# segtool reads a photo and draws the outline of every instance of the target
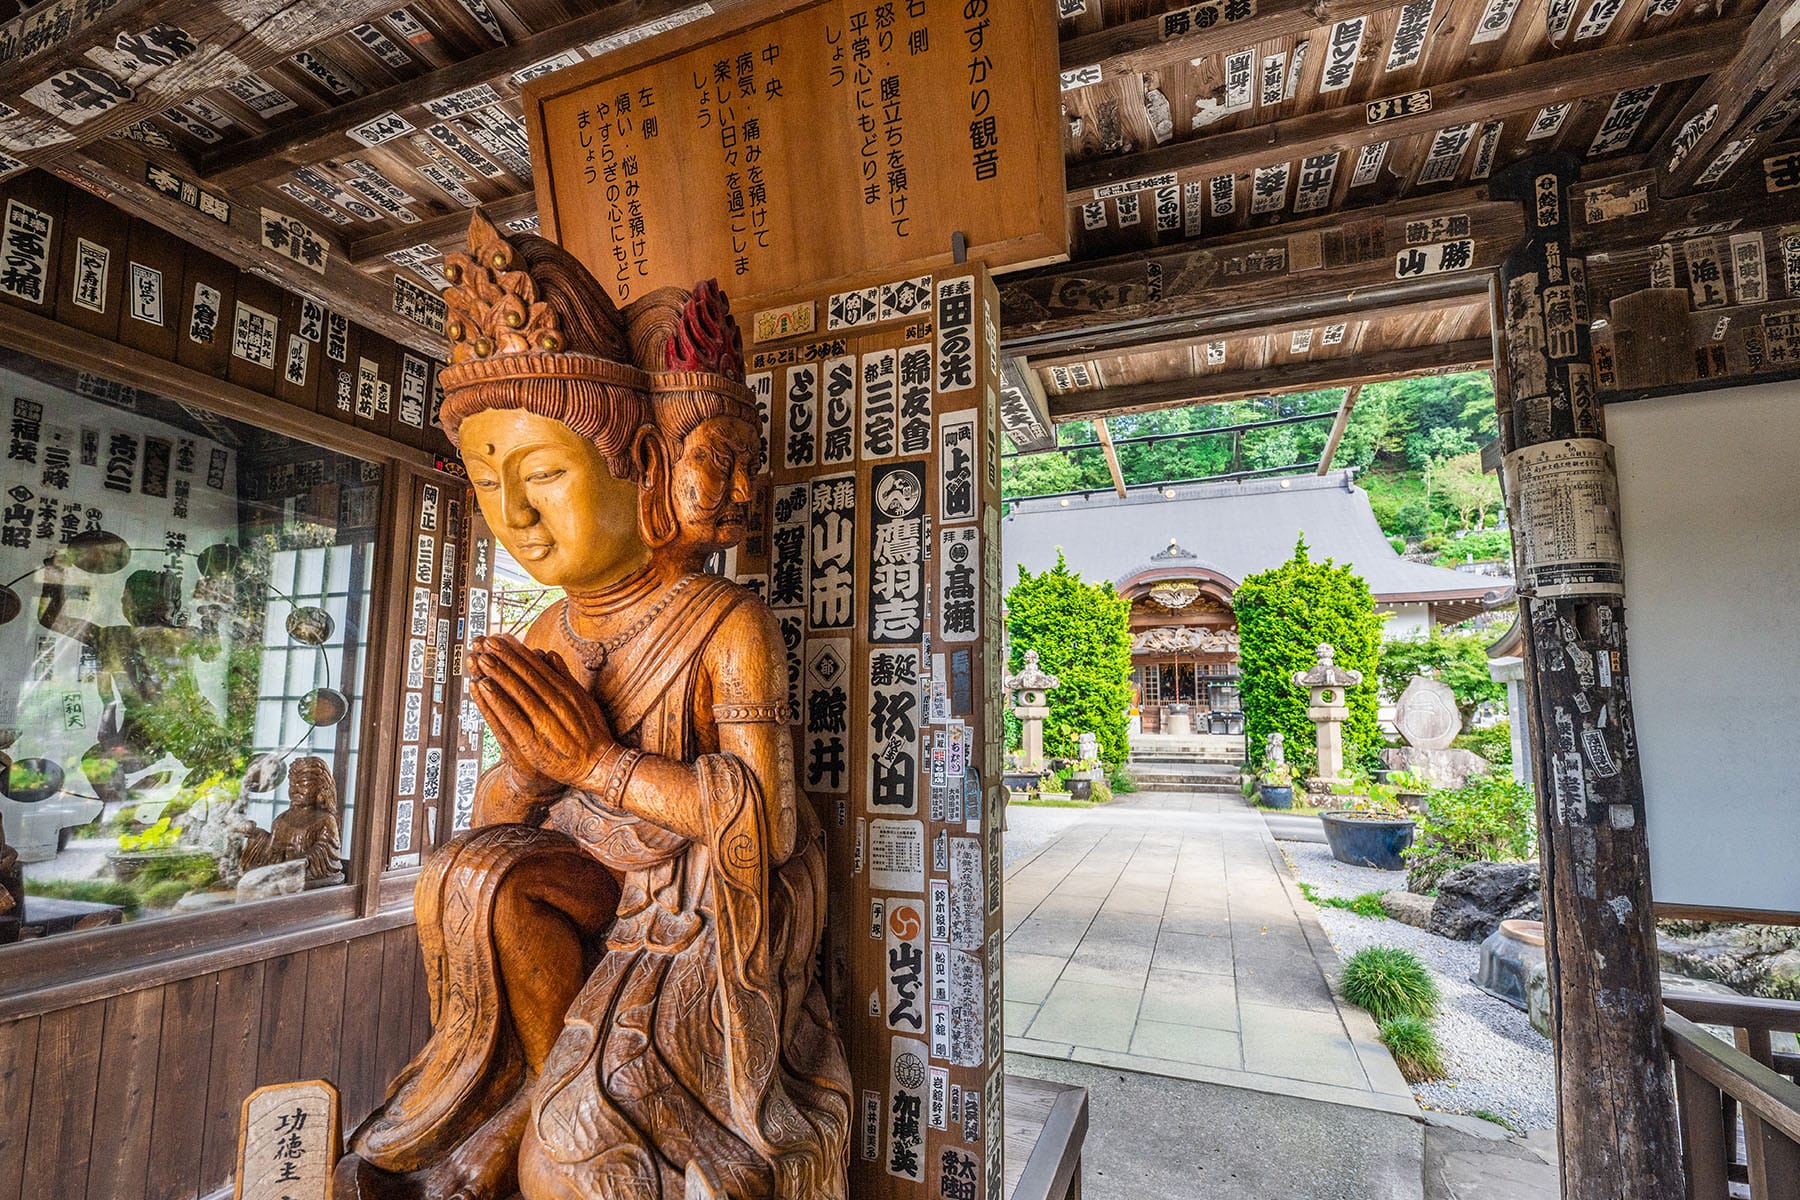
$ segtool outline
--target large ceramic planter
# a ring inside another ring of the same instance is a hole
[[[1368,814],[1344,811],[1321,813],[1322,826],[1334,858],[1342,863],[1393,871],[1406,869],[1400,853],[1413,843],[1415,829],[1413,818],[1399,818],[1381,814]]]
[[[1092,787],[1092,780],[1085,778],[1072,778],[1069,785],[1071,799],[1078,801],[1091,801]]]
[[[1291,785],[1279,786],[1261,784],[1258,788],[1261,803],[1266,807],[1276,809],[1291,809],[1293,805],[1293,789]]]
[[[1486,991],[1523,1010],[1528,1010],[1530,977],[1534,968],[1542,970],[1546,961],[1543,924],[1539,921],[1510,919],[1504,921],[1481,945],[1480,964],[1475,982]]]

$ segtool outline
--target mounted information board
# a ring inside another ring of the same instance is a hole
[[[1659,905],[1736,910],[1746,919],[1793,919],[1800,911],[1799,837],[1792,788],[1800,770],[1800,739],[1794,738],[1794,681],[1800,678],[1800,644],[1791,633],[1800,621],[1800,563],[1793,554],[1794,530],[1800,527],[1800,485],[1792,466],[1800,450],[1800,385],[1784,381],[1700,395],[1664,397],[1606,407],[1607,430],[1618,464],[1632,694],[1643,771],[1654,899]]]
[[[1067,228],[1061,143],[1041,135],[1059,122],[1054,10],[1037,0],[839,0],[801,5],[788,1],[746,7],[650,43],[547,76],[525,89],[543,233],[576,254],[624,303],[658,287],[716,276],[740,312],[755,298],[884,270],[927,269],[952,262],[952,234],[965,234],[969,255],[997,268],[1066,254]]]

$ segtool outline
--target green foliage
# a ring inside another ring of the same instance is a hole
[[[1387,641],[1381,647],[1377,671],[1382,689],[1396,699],[1416,675],[1424,668],[1431,668],[1439,679],[1452,689],[1465,720],[1475,705],[1486,700],[1505,701],[1505,684],[1493,680],[1489,673],[1485,639],[1476,633],[1447,633],[1434,626],[1426,638],[1405,638]]]
[[[1299,888],[1305,898],[1317,907],[1326,907],[1350,911],[1362,916],[1377,919],[1385,919],[1387,914],[1381,903],[1382,892],[1367,892],[1352,898],[1345,898],[1319,894],[1312,885],[1301,881]]]
[[[1409,865],[1408,890],[1423,893],[1435,890],[1444,875],[1473,861],[1526,861],[1535,854],[1537,827],[1532,789],[1515,781],[1509,773],[1470,777],[1463,788],[1432,793],[1426,814],[1420,818],[1413,845],[1402,852]]]
[[[181,879],[164,879],[151,884],[143,890],[142,902],[146,907],[162,909],[172,908],[177,902],[196,889],[194,885]]]
[[[1380,1022],[1378,1027],[1380,1039],[1393,1055],[1396,1063],[1407,1082],[1415,1084],[1443,1078],[1446,1073],[1442,1050],[1433,1027],[1418,1016],[1400,1015]]]
[[[1040,668],[1059,679],[1059,686],[1048,693],[1049,715],[1044,724],[1045,754],[1074,759],[1082,732],[1094,732],[1102,761],[1115,764],[1126,760],[1131,661],[1128,601],[1118,596],[1111,583],[1089,584],[1069,568],[1060,551],[1055,566],[1034,576],[1020,566],[1018,581],[1006,595],[1010,671],[1020,670],[1026,650],[1037,650]]]
[[[1469,750],[1480,755],[1494,766],[1510,766],[1512,762],[1512,748],[1510,721],[1502,720],[1484,729],[1472,730],[1459,735],[1453,741],[1453,746]]]
[[[1470,1111],[1468,1115],[1478,1118],[1503,1127],[1512,1132],[1519,1132],[1518,1128],[1508,1119],[1486,1108],[1478,1108]]]
[[[1138,790],[1137,784],[1127,768],[1122,763],[1108,767],[1107,782],[1113,794],[1125,794],[1134,792]]]
[[[125,833],[120,835],[118,841],[120,850],[127,853],[155,851],[173,848],[179,844],[182,827],[172,825],[169,817],[165,816],[139,833]]]
[[[1440,996],[1434,977],[1415,954],[1405,949],[1391,946],[1372,946],[1356,952],[1343,965],[1340,987],[1346,999],[1367,1011],[1380,1023],[1398,1016],[1411,1016],[1426,1020],[1435,1014]]]
[[[1331,793],[1344,799],[1344,803],[1333,805],[1338,810],[1399,816],[1410,815],[1399,799],[1400,786],[1393,782],[1379,782],[1365,771],[1356,770],[1348,781],[1331,784]]]
[[[1308,692],[1293,682],[1293,676],[1316,665],[1316,647],[1324,642],[1334,647],[1336,665],[1363,672],[1363,683],[1346,693],[1350,715],[1344,727],[1345,761],[1350,764],[1372,763],[1382,742],[1376,720],[1381,627],[1367,583],[1350,569],[1331,562],[1312,563],[1303,537],[1288,563],[1243,579],[1234,601],[1240,636],[1240,687],[1245,715],[1246,743],[1253,765],[1260,767],[1268,735],[1281,730],[1288,759],[1305,771],[1316,759],[1316,729],[1307,714]]]
[[[1486,531],[1470,532],[1459,538],[1451,539],[1436,561],[1438,565],[1450,567],[1472,560],[1477,561],[1503,560],[1510,563],[1512,556],[1512,541],[1510,529],[1491,529]]]
[[[1257,775],[1258,784],[1273,787],[1287,787],[1292,785],[1294,777],[1293,769],[1288,763],[1265,763]]]
[[[26,879],[25,884],[26,895],[112,905],[122,908],[128,917],[135,917],[142,906],[138,895],[128,884],[103,880],[42,880]]]

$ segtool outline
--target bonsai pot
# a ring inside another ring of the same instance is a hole
[[[1528,1010],[1529,981],[1534,967],[1541,971],[1545,963],[1544,930],[1542,921],[1508,919],[1501,922],[1499,926],[1481,945],[1480,963],[1475,981],[1481,988],[1522,1010]]]
[[[1009,771],[1004,773],[1002,777],[1004,785],[1011,791],[1030,791],[1038,788],[1043,780],[1043,773],[1039,771]]]
[[[1293,787],[1289,785],[1280,785],[1259,784],[1258,789],[1261,801],[1266,807],[1278,809],[1291,809],[1293,805]]]
[[[1397,791],[1396,799],[1412,812],[1423,814],[1427,812],[1427,803],[1429,792]]]
[[[1415,832],[1414,818],[1350,811],[1332,811],[1321,814],[1322,825],[1334,858],[1342,863],[1394,871],[1406,869],[1400,853],[1412,844]]]
[[[1092,780],[1085,778],[1072,778],[1069,785],[1071,799],[1078,801],[1087,801],[1091,799],[1092,789]]]

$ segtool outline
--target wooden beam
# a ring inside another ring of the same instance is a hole
[[[80,21],[81,5],[69,5],[75,28],[44,51],[16,63],[0,57],[0,100],[19,112],[0,123],[10,146],[36,147],[11,151],[29,164],[46,165],[137,121],[145,120],[251,72],[286,60],[290,55],[392,10],[393,5],[372,0],[240,0],[231,4],[195,0],[153,0],[120,4],[84,25]],[[63,112],[49,112],[22,95],[53,76],[77,67],[90,72],[100,67],[85,55],[91,48],[111,48],[120,35],[137,35],[157,24],[185,31],[194,48],[165,66],[144,66],[127,78],[114,81],[129,87],[130,97],[101,110],[88,110],[82,123],[69,125]],[[15,34],[46,11],[41,6],[16,17],[5,29]],[[4,39],[0,37],[0,53],[16,53]]]
[[[1563,315],[1559,331],[1543,297],[1568,280],[1576,257],[1567,239],[1576,163],[1566,155],[1518,161],[1493,179],[1494,194],[1513,197],[1531,217],[1530,234],[1501,267],[1498,314],[1510,377],[1496,397],[1504,450],[1526,456],[1511,474],[1519,535],[1513,543],[1528,672],[1525,709],[1537,801],[1551,1024],[1557,1084],[1562,1200],[1665,1200],[1682,1170],[1678,1124],[1664,1034],[1641,759],[1633,728],[1623,569],[1617,554],[1617,478],[1605,448],[1603,410],[1592,390],[1592,348],[1587,323]],[[1547,548],[1534,555],[1536,535],[1572,517],[1597,523],[1587,543],[1600,549],[1577,567]]]
[[[1800,108],[1800,96],[1791,95],[1800,84],[1800,42],[1787,26],[1793,0],[1770,0],[1755,17],[1741,41],[1732,44],[1736,54],[1698,88],[1658,138],[1648,157],[1657,174],[1658,191],[1665,196],[1682,195],[1725,182],[1735,165],[1752,158],[1756,151],[1782,134]],[[1785,118],[1768,123],[1772,109],[1787,105]]]
[[[1203,335],[1211,330],[1365,310],[1410,299],[1482,294],[1490,274],[1522,233],[1523,222],[1515,206],[1488,202],[1481,188],[1392,204],[1350,222],[1342,214],[1088,262],[1061,264],[1008,276],[1000,282],[1004,341],[1009,352],[1044,357]],[[1427,213],[1467,216],[1474,245],[1466,269],[1401,279],[1396,263],[1408,250],[1406,220]]]
[[[1351,355],[1247,370],[1050,396],[1051,419],[1058,423],[1290,393],[1486,367],[1492,364],[1492,341],[1485,336],[1443,345],[1415,346],[1366,355]]]
[[[1123,156],[1095,158],[1072,164],[1067,172],[1070,204],[1091,200],[1095,188],[1170,171],[1197,171],[1209,176],[1250,173],[1257,167],[1335,151],[1345,155],[1371,142],[1434,134],[1438,129],[1540,108],[1546,104],[1611,94],[1631,88],[1706,75],[1732,61],[1733,51],[1752,23],[1748,17],[1734,17],[1645,39],[1508,68],[1472,78],[1432,85],[1430,111],[1370,125],[1363,104],[1343,105],[1272,122],[1175,141]]]
[[[1267,337],[1280,339],[1297,331],[1315,328],[1321,324],[1341,322],[1354,326],[1356,322],[1449,314],[1479,306],[1485,315],[1488,308],[1485,289],[1466,292],[1418,298],[1402,298],[1390,304],[1377,304],[1364,300],[1359,292],[1348,298],[1356,307],[1352,310],[1268,323],[1258,321],[1210,331],[1204,336],[1185,338],[1156,338],[1142,344],[1160,349],[1193,349],[1215,340],[1237,341]],[[1032,357],[1031,366],[1038,370],[1092,363],[1097,357],[1130,352],[1136,345],[1108,346],[1104,351]]]
[[[1126,497],[1127,493],[1116,451],[1106,419],[1101,418],[1095,421],[1096,434],[1102,448],[1103,456],[1111,476],[1116,493],[1122,499]]]
[[[122,142],[104,141],[89,145],[70,165],[58,165],[55,173],[76,185],[95,192],[127,211],[289,289],[316,297],[359,323],[404,344],[438,355],[444,354],[442,338],[394,313],[391,287],[354,268],[330,234],[324,234],[332,247],[323,272],[314,272],[262,244],[260,214],[255,204],[232,202],[230,224],[222,223],[150,188],[144,180],[145,162]]]
[[[1253,16],[1236,22],[1221,23],[1166,39],[1162,37],[1163,19],[1161,14],[1118,24],[1061,42],[1059,53],[1060,66],[1064,70],[1100,65],[1104,77],[1140,72],[1166,63],[1189,60],[1314,29],[1357,16],[1365,16],[1401,6],[1406,0],[1261,0]]]
[[[349,242],[348,257],[352,264],[366,271],[378,267],[387,254],[425,243],[441,248],[463,246],[470,219],[470,210],[458,209],[452,212],[423,220],[417,224],[354,238]],[[483,203],[479,208],[498,226],[535,214],[537,209],[535,192],[524,192]]]
[[[1358,383],[1351,386],[1347,391],[1331,429],[1315,473],[1321,476],[1327,474],[1345,432],[1353,409],[1362,385]]]
[[[345,132],[388,111],[398,112],[416,125],[437,120],[427,114],[415,121],[409,114],[422,111],[423,103],[465,88],[505,76],[559,52],[616,33],[665,13],[668,6],[655,0],[619,0],[508,46],[499,47],[360,97],[318,115],[305,117],[261,135],[227,144],[201,155],[199,169],[215,185],[234,188],[268,180],[305,165],[364,149]],[[733,7],[737,0],[716,0],[715,12]]]

